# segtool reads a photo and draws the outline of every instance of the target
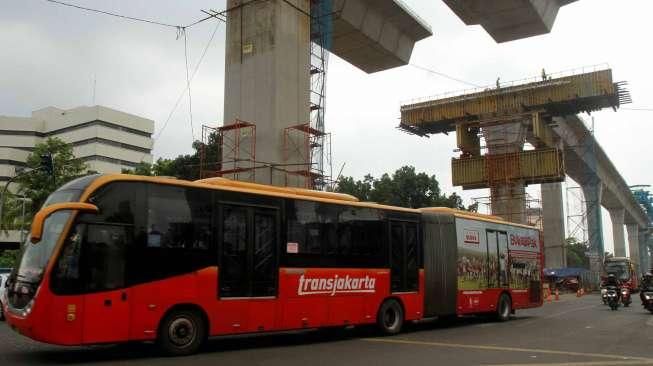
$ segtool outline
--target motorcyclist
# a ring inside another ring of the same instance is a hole
[[[620,284],[615,275],[611,273],[608,275],[604,285],[606,289],[610,289],[611,287],[616,291],[618,298],[619,301],[621,297],[620,286]]]
[[[653,291],[653,272],[652,274],[650,270],[649,272],[645,273],[640,284],[640,298],[642,302],[643,305],[644,303],[644,293],[647,292]]]
[[[604,285],[606,287],[610,287],[610,286],[618,288],[620,284],[619,283],[615,275],[611,273],[608,275]]]

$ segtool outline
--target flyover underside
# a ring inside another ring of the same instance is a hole
[[[525,38],[550,32],[560,7],[577,0],[552,0],[540,1],[524,0],[502,1],[472,0],[444,0],[451,10],[467,25],[473,25],[480,24],[491,36],[498,43]]]

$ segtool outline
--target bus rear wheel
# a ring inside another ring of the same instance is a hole
[[[396,299],[389,299],[384,302],[379,309],[377,316],[377,325],[381,332],[386,335],[391,335],[399,333],[402,328],[404,320],[404,313],[401,305]]]
[[[500,296],[497,306],[497,311],[495,316],[497,320],[501,322],[508,321],[510,317],[512,310],[511,306],[512,306],[510,297],[505,293]]]
[[[206,325],[203,319],[196,311],[190,310],[177,310],[168,314],[164,319],[159,327],[158,344],[163,353],[169,356],[183,356],[193,354],[197,352],[204,342],[206,338]]]

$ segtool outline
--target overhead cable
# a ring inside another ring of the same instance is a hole
[[[184,96],[186,92],[193,80],[196,75],[201,64],[208,50],[214,39],[221,22],[218,22],[211,35],[204,49],[202,54],[195,67],[193,72],[190,77],[186,86],[179,95],[162,128],[157,132],[153,138],[153,140],[157,140],[162,134],[166,128]]]
[[[196,141],[195,140],[193,121],[192,108],[192,101],[190,81],[189,75],[188,58],[187,33],[185,29],[183,30],[184,44],[184,50],[185,64],[186,76],[188,95],[189,116],[191,131],[192,138],[192,142]]]
[[[481,88],[481,86],[470,82],[465,81],[443,73],[418,65],[411,63],[409,65],[421,70],[440,76],[460,83],[477,88]]]
[[[181,25],[177,25],[171,24],[149,19],[140,18],[119,14],[112,12],[91,8],[86,7],[57,0],[45,0],[45,1],[86,11],[91,12],[97,13],[120,18],[135,21],[147,23],[161,26],[174,28],[178,29],[183,28],[188,28],[195,25],[213,17],[204,18],[185,26]]]

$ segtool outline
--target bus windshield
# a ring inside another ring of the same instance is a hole
[[[31,243],[28,236],[24,244],[19,266],[16,272],[14,281],[20,283],[31,285],[33,291],[35,291],[37,286],[41,281],[44,270],[49,260],[66,223],[70,217],[70,211],[61,211],[53,214],[45,220],[43,233],[41,241],[37,243]],[[70,182],[51,194],[43,204],[42,208],[55,203],[70,202],[78,201],[83,191],[99,175],[89,175]]]
[[[605,264],[605,270],[607,274],[614,274],[617,279],[622,280],[628,280],[630,277],[629,269],[627,263],[623,262],[613,262]]]

